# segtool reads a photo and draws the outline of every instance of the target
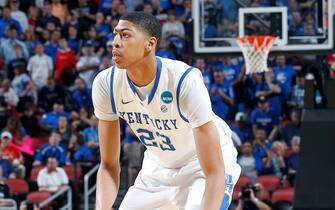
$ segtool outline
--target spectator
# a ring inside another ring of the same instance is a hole
[[[36,26],[38,14],[38,10],[37,8],[33,6],[29,6],[28,13],[28,23],[30,28],[35,28]],[[28,29],[26,31],[30,29],[28,27]]]
[[[93,154],[96,154],[98,151],[99,146],[98,129],[98,119],[93,114],[90,119],[90,127],[83,130],[83,133],[84,141],[86,144],[91,150]]]
[[[58,159],[52,156],[47,158],[47,166],[41,170],[38,174],[37,181],[38,186],[40,191],[56,192],[60,190],[63,187],[67,186],[69,182],[68,177],[66,173],[63,168],[59,167],[58,166]]]
[[[110,32],[109,25],[105,23],[105,18],[103,13],[102,12],[98,12],[96,15],[96,20],[95,27],[97,35],[98,38],[101,39],[105,38],[108,33]]]
[[[90,6],[87,2],[87,0],[79,0],[78,2],[79,4],[75,11],[78,15],[79,30],[86,31],[88,30],[89,26],[91,26],[95,21],[95,15],[92,14],[96,11],[93,11],[93,7]]]
[[[286,165],[284,160],[284,156],[285,146],[283,142],[275,141],[274,143],[273,141],[272,147],[268,154],[268,159],[264,165],[264,172],[269,174],[273,174],[277,176],[281,179],[286,171]]]
[[[34,103],[35,101],[35,96],[34,98],[35,93],[33,91],[33,84],[28,75],[26,74],[24,70],[24,66],[20,65],[16,65],[18,66],[14,66],[14,71],[15,75],[13,80],[12,81],[12,86],[14,90],[19,97],[18,111],[21,112],[23,111],[23,108],[26,103]]]
[[[54,62],[55,62],[56,56],[57,51],[60,49],[59,41],[61,37],[61,34],[59,30],[53,30],[55,31],[51,32],[51,37],[49,42],[49,40],[45,40],[47,41],[44,46],[45,50],[45,53],[51,57],[53,61]]]
[[[5,62],[5,65],[9,64],[10,61],[15,58],[15,54],[14,47],[17,45],[21,46],[21,47],[23,54],[23,58],[27,59],[29,56],[28,50],[26,44],[23,42],[17,39],[18,35],[18,29],[13,25],[9,25],[7,31],[8,38],[1,42],[0,48],[1,52],[1,57],[3,57]]]
[[[180,39],[184,39],[185,37],[185,33],[183,24],[178,20],[177,21],[175,11],[171,10],[168,13],[168,21],[162,25],[162,37],[168,40],[172,37],[176,37]]]
[[[75,134],[72,134],[69,141],[68,148],[67,158],[73,163],[78,161],[82,162],[83,161],[89,161],[93,160],[93,158],[91,150],[86,146],[82,135],[78,133],[73,133]]]
[[[50,136],[49,139],[49,143],[43,145],[38,151],[35,156],[35,160],[33,164],[34,166],[49,163],[49,158],[51,157],[57,159],[57,163],[61,165],[65,164],[66,156],[66,151],[58,144],[60,144],[61,136],[57,131],[53,131]]]
[[[24,128],[23,128],[21,123],[19,119],[19,118],[12,116],[10,117],[9,117],[7,121],[6,126],[4,129],[4,130],[8,131],[12,134],[13,138],[12,142],[17,146],[22,146],[23,144],[23,139],[26,135]]]
[[[99,67],[99,71],[94,75],[94,78],[102,71],[112,66],[113,64],[112,59],[109,59],[111,58],[107,55],[105,55],[104,57],[103,55],[102,62]]]
[[[14,48],[15,57],[11,60],[10,61],[7,67],[8,73],[7,78],[11,80],[14,78],[14,70],[15,66],[19,66],[19,65],[24,67],[24,69],[26,69],[27,63],[27,59],[23,57],[22,50],[20,45],[15,45]]]
[[[62,82],[62,80],[61,76],[64,69],[67,68],[73,69],[74,72],[75,70],[76,61],[77,61],[75,53],[68,47],[68,43],[66,39],[64,38],[63,37],[60,41],[60,50],[56,53],[55,66],[55,81],[60,82]]]
[[[0,180],[6,180],[12,178],[16,178],[15,171],[15,170],[12,165],[12,164],[9,160],[5,159],[4,159],[0,157]]]
[[[2,13],[2,18],[0,20],[0,37],[3,38],[8,34],[6,34],[8,26],[15,26],[19,35],[22,35],[23,33],[23,31],[21,27],[19,22],[11,17],[11,9],[8,7],[4,7]]]
[[[71,136],[71,131],[69,126],[68,124],[68,120],[65,116],[61,116],[58,118],[58,122],[57,131],[61,135],[61,139],[60,143],[62,147],[63,145],[66,150],[66,144],[67,146]]]
[[[74,90],[72,95],[73,101],[73,108],[74,110],[78,110],[81,108],[85,107],[87,108],[92,107],[91,90],[91,88],[86,87],[84,80],[78,77],[75,81],[75,90]]]
[[[270,109],[268,101],[266,97],[262,96],[258,98],[258,107],[253,110],[251,114],[251,119],[250,119],[252,126],[253,134],[255,135],[258,128],[261,128],[265,130],[269,140],[272,141],[277,137],[279,120],[279,116]]]
[[[212,84],[213,78],[212,72],[210,72],[208,68],[206,68],[205,60],[204,59],[199,57],[200,58],[196,58],[195,65],[195,67],[199,69],[201,71],[205,85],[209,92],[210,88],[211,84]]]
[[[253,155],[253,149],[252,144],[250,141],[247,141],[243,142],[241,150],[241,155],[239,156],[237,161],[238,163],[241,167],[242,171],[241,170],[241,175],[247,176],[254,180],[257,178],[258,174],[262,172],[263,168],[263,163],[261,158],[257,156]]]
[[[8,106],[13,108],[17,106],[19,101],[19,100],[18,96],[14,90],[11,86],[11,81],[8,79],[6,79],[2,82],[0,94],[1,95],[4,97],[4,101],[6,102]]]
[[[70,26],[69,24],[68,31],[68,45],[72,51],[75,51],[73,52],[78,53],[80,44],[80,41],[78,37],[78,31],[76,27],[76,26],[71,24]]]
[[[234,104],[234,94],[231,87],[225,83],[224,82],[224,76],[223,72],[219,71],[215,71],[214,74],[214,84],[211,86],[210,93],[212,104],[212,106],[214,113],[220,117],[225,120],[227,119],[230,112],[231,108]]]
[[[291,17],[292,15],[292,19],[289,22],[289,34],[295,36],[302,36],[304,35],[303,20],[301,16],[301,15],[300,11],[296,10],[298,11],[293,11]]]
[[[39,137],[40,135],[40,125],[37,117],[31,104],[26,104],[24,107],[24,111],[22,116],[20,118],[22,125],[26,132],[28,136],[33,137]]]
[[[184,0],[183,3],[183,10],[180,16],[179,15],[179,19],[184,25],[185,26],[186,26],[192,17],[192,1],[190,0]]]
[[[10,161],[12,166],[16,172],[16,177],[19,178],[23,179],[25,176],[25,168],[23,164],[24,162],[23,156],[20,151],[18,147],[14,144],[12,142],[12,138],[13,138],[11,133],[7,131],[3,131],[1,134],[0,157],[1,156],[0,158],[9,160]]]
[[[275,79],[278,83],[280,83],[282,87],[282,92],[285,100],[286,99],[287,99],[291,91],[293,80],[294,76],[295,78],[296,72],[293,67],[294,66],[288,65],[286,63],[286,59],[284,55],[280,55],[276,57],[276,63],[278,65],[274,67]]]
[[[225,77],[225,82],[226,82],[230,85],[234,86],[241,78],[240,77],[240,71],[239,66],[236,65],[232,63],[231,58],[228,56],[223,56],[222,59],[222,61],[218,67],[218,69],[224,73]]]
[[[129,126],[127,126],[124,140],[123,141],[123,146],[122,146],[125,153],[125,157],[127,158],[128,162],[127,170],[128,172],[128,186],[132,186],[133,185],[142,165],[142,163],[144,156],[144,152],[145,148],[140,142],[134,133]]]
[[[281,86],[274,78],[274,74],[272,70],[271,69],[266,72],[265,73],[265,82],[260,83],[256,84],[255,91],[255,95],[257,98],[262,96],[267,97],[269,102],[269,106],[271,107],[273,112],[275,112],[278,117],[281,113],[282,105],[281,99],[281,95],[282,91]]]
[[[60,20],[62,26],[63,24],[64,26],[65,21],[67,21],[68,17],[68,10],[66,6],[61,3],[61,0],[52,0],[51,9],[51,11],[52,15],[56,17]]]
[[[305,92],[304,85],[305,81],[304,74],[302,73],[298,73],[296,77],[296,83],[291,90],[290,99],[287,103],[290,108],[297,109],[302,109],[304,105],[304,98]]]
[[[301,123],[300,116],[300,111],[298,110],[293,110],[291,113],[290,118],[290,122],[289,122],[282,128],[281,133],[282,137],[288,146],[290,146],[292,141],[293,137],[297,136],[300,137],[300,121]]]
[[[265,162],[269,157],[270,156],[269,151],[270,150],[272,145],[270,141],[268,140],[264,129],[257,129],[254,141],[253,142],[254,146],[253,151],[253,155],[260,158]]]
[[[251,195],[247,197],[243,197],[242,194],[240,194],[238,202],[238,207],[237,205],[236,210],[270,210],[272,209],[270,205],[266,201],[263,196],[264,194],[264,187],[259,183],[255,183],[252,187],[244,189],[245,190],[249,191],[249,195]]]
[[[51,57],[45,54],[44,51],[44,46],[41,44],[37,44],[36,48],[35,49],[36,54],[29,59],[27,70],[28,70],[32,81],[37,90],[40,90],[43,86],[47,85],[47,80],[52,74],[53,69],[53,65]]]
[[[157,50],[156,55],[164,58],[175,59],[176,59],[176,58],[172,50],[170,49],[169,49],[167,41],[165,39],[161,39],[159,43],[159,49]]]
[[[82,55],[79,59],[76,65],[76,67],[80,77],[84,80],[88,88],[91,88],[93,80],[93,77],[94,73],[99,67],[100,62],[99,57],[94,54],[94,50],[92,41],[89,40],[84,43],[82,50]]]
[[[287,158],[286,162],[288,169],[288,173],[291,174],[296,173],[297,169],[298,170],[299,165],[299,161],[300,143],[300,137],[296,136],[297,137],[293,137],[291,143],[292,152]]]
[[[43,115],[41,121],[41,126],[44,130],[49,131],[50,131],[53,129],[57,129],[58,120],[60,116],[64,116],[68,117],[69,115],[68,113],[64,111],[64,106],[62,102],[60,101],[56,101],[53,106],[53,110]]]
[[[55,82],[52,77],[49,77],[47,81],[47,85],[42,88],[39,92],[38,96],[39,100],[39,107],[43,109],[46,112],[52,111],[54,105],[56,101],[60,101],[60,103],[64,103],[66,94],[66,92],[63,88],[63,87],[55,83]]]
[[[93,52],[96,52],[96,54],[98,57],[102,56],[105,50],[103,46],[105,45],[105,38],[99,38],[95,27],[93,26],[91,26],[87,32],[87,38],[86,42],[91,42],[93,47]]]
[[[103,12],[104,14],[108,14],[112,8],[112,2],[115,2],[112,0],[100,0],[99,3],[99,12]]]
[[[11,16],[11,17],[19,22],[21,27],[24,33],[28,28],[28,19],[25,13],[19,10],[20,2],[19,0],[10,0]]]
[[[36,31],[40,33],[45,29],[52,31],[55,29],[60,27],[61,26],[60,21],[60,19],[53,15],[52,14],[51,5],[50,3],[46,1],[44,4],[42,11],[42,14],[38,17],[36,25]]]
[[[242,142],[243,143],[244,141],[251,140],[253,139],[253,135],[252,130],[250,125],[247,121],[245,114],[242,112],[237,112],[235,116],[235,125],[231,125],[231,129],[238,135]]]

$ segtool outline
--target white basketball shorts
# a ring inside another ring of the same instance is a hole
[[[152,160],[145,154],[142,168],[135,182],[134,186],[130,187],[119,209],[122,210],[199,210],[205,189],[205,177],[199,163],[198,159],[195,157],[186,165],[178,169],[172,169],[163,167]],[[226,188],[225,193],[220,210],[228,209],[232,198],[233,189],[239,177],[241,170],[240,166],[236,163],[236,152],[235,148],[227,148],[234,146],[231,144],[222,145],[226,176]]]

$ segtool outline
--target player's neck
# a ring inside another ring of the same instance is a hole
[[[145,86],[151,83],[155,78],[157,70],[157,66],[156,57],[154,56],[149,56],[145,58],[138,62],[134,65],[127,68],[127,74],[129,78],[136,86],[141,87]]]

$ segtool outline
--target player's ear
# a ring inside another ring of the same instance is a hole
[[[147,51],[150,51],[155,50],[157,43],[157,39],[154,37],[150,37],[148,40],[146,48]]]

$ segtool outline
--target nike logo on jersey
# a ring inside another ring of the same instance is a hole
[[[123,98],[121,102],[123,104],[128,104],[132,102],[133,100],[128,101],[124,101]]]

